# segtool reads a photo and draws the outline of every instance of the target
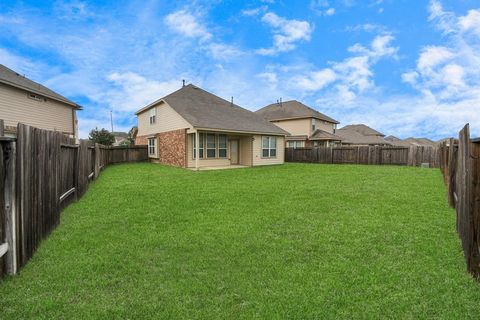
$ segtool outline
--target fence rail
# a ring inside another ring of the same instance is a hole
[[[123,147],[107,147],[84,140],[77,141],[58,132],[48,131],[20,124],[17,128],[17,135],[16,139],[0,136],[0,276],[7,274],[14,274],[27,263],[37,249],[40,243],[59,224],[61,211],[72,202],[78,200],[87,190],[89,183],[98,177],[101,171],[105,166],[115,163],[144,161],[148,160],[147,146]],[[0,135],[2,132],[2,123],[0,119]]]
[[[389,165],[396,165],[419,166],[426,163],[431,167],[439,167],[438,154],[440,149],[436,147],[391,147],[369,146],[360,146],[348,147],[345,146],[341,147],[327,147],[305,148],[294,149],[292,148],[286,148],[285,153],[285,162],[303,162],[333,164],[346,164]]]
[[[468,272],[470,272],[476,279],[480,278],[480,141],[470,139],[469,125],[468,124],[460,131],[458,141],[453,139],[442,144],[440,148],[440,167],[446,184],[449,204],[456,209],[456,229],[461,241]]]

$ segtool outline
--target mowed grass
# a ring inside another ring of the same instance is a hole
[[[37,319],[144,318],[164,319],[343,318],[385,319],[390,318],[415,319],[419,318],[478,319],[480,312],[480,285],[466,273],[462,251],[455,230],[454,211],[448,207],[439,170],[406,167],[290,164],[269,167],[197,172],[151,164],[113,165],[104,171],[82,199],[65,210],[60,225],[42,245],[28,265],[16,276],[0,280],[0,319],[33,318]]]

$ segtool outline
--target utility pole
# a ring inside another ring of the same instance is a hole
[[[111,132],[114,132],[113,123],[113,112],[114,111],[110,110],[111,122]]]

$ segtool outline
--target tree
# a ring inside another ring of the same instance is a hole
[[[115,142],[115,138],[114,135],[107,130],[103,128],[100,130],[97,128],[90,130],[89,136],[89,140],[95,142],[93,143],[98,143],[106,146],[110,146]]]

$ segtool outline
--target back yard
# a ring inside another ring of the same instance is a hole
[[[106,169],[82,199],[64,211],[61,224],[42,245],[34,257],[19,275],[0,282],[0,318],[230,318],[479,318],[480,286],[466,273],[464,259],[456,233],[454,211],[448,207],[440,170],[406,167],[291,164],[271,167],[195,172],[152,164],[114,165]]]

